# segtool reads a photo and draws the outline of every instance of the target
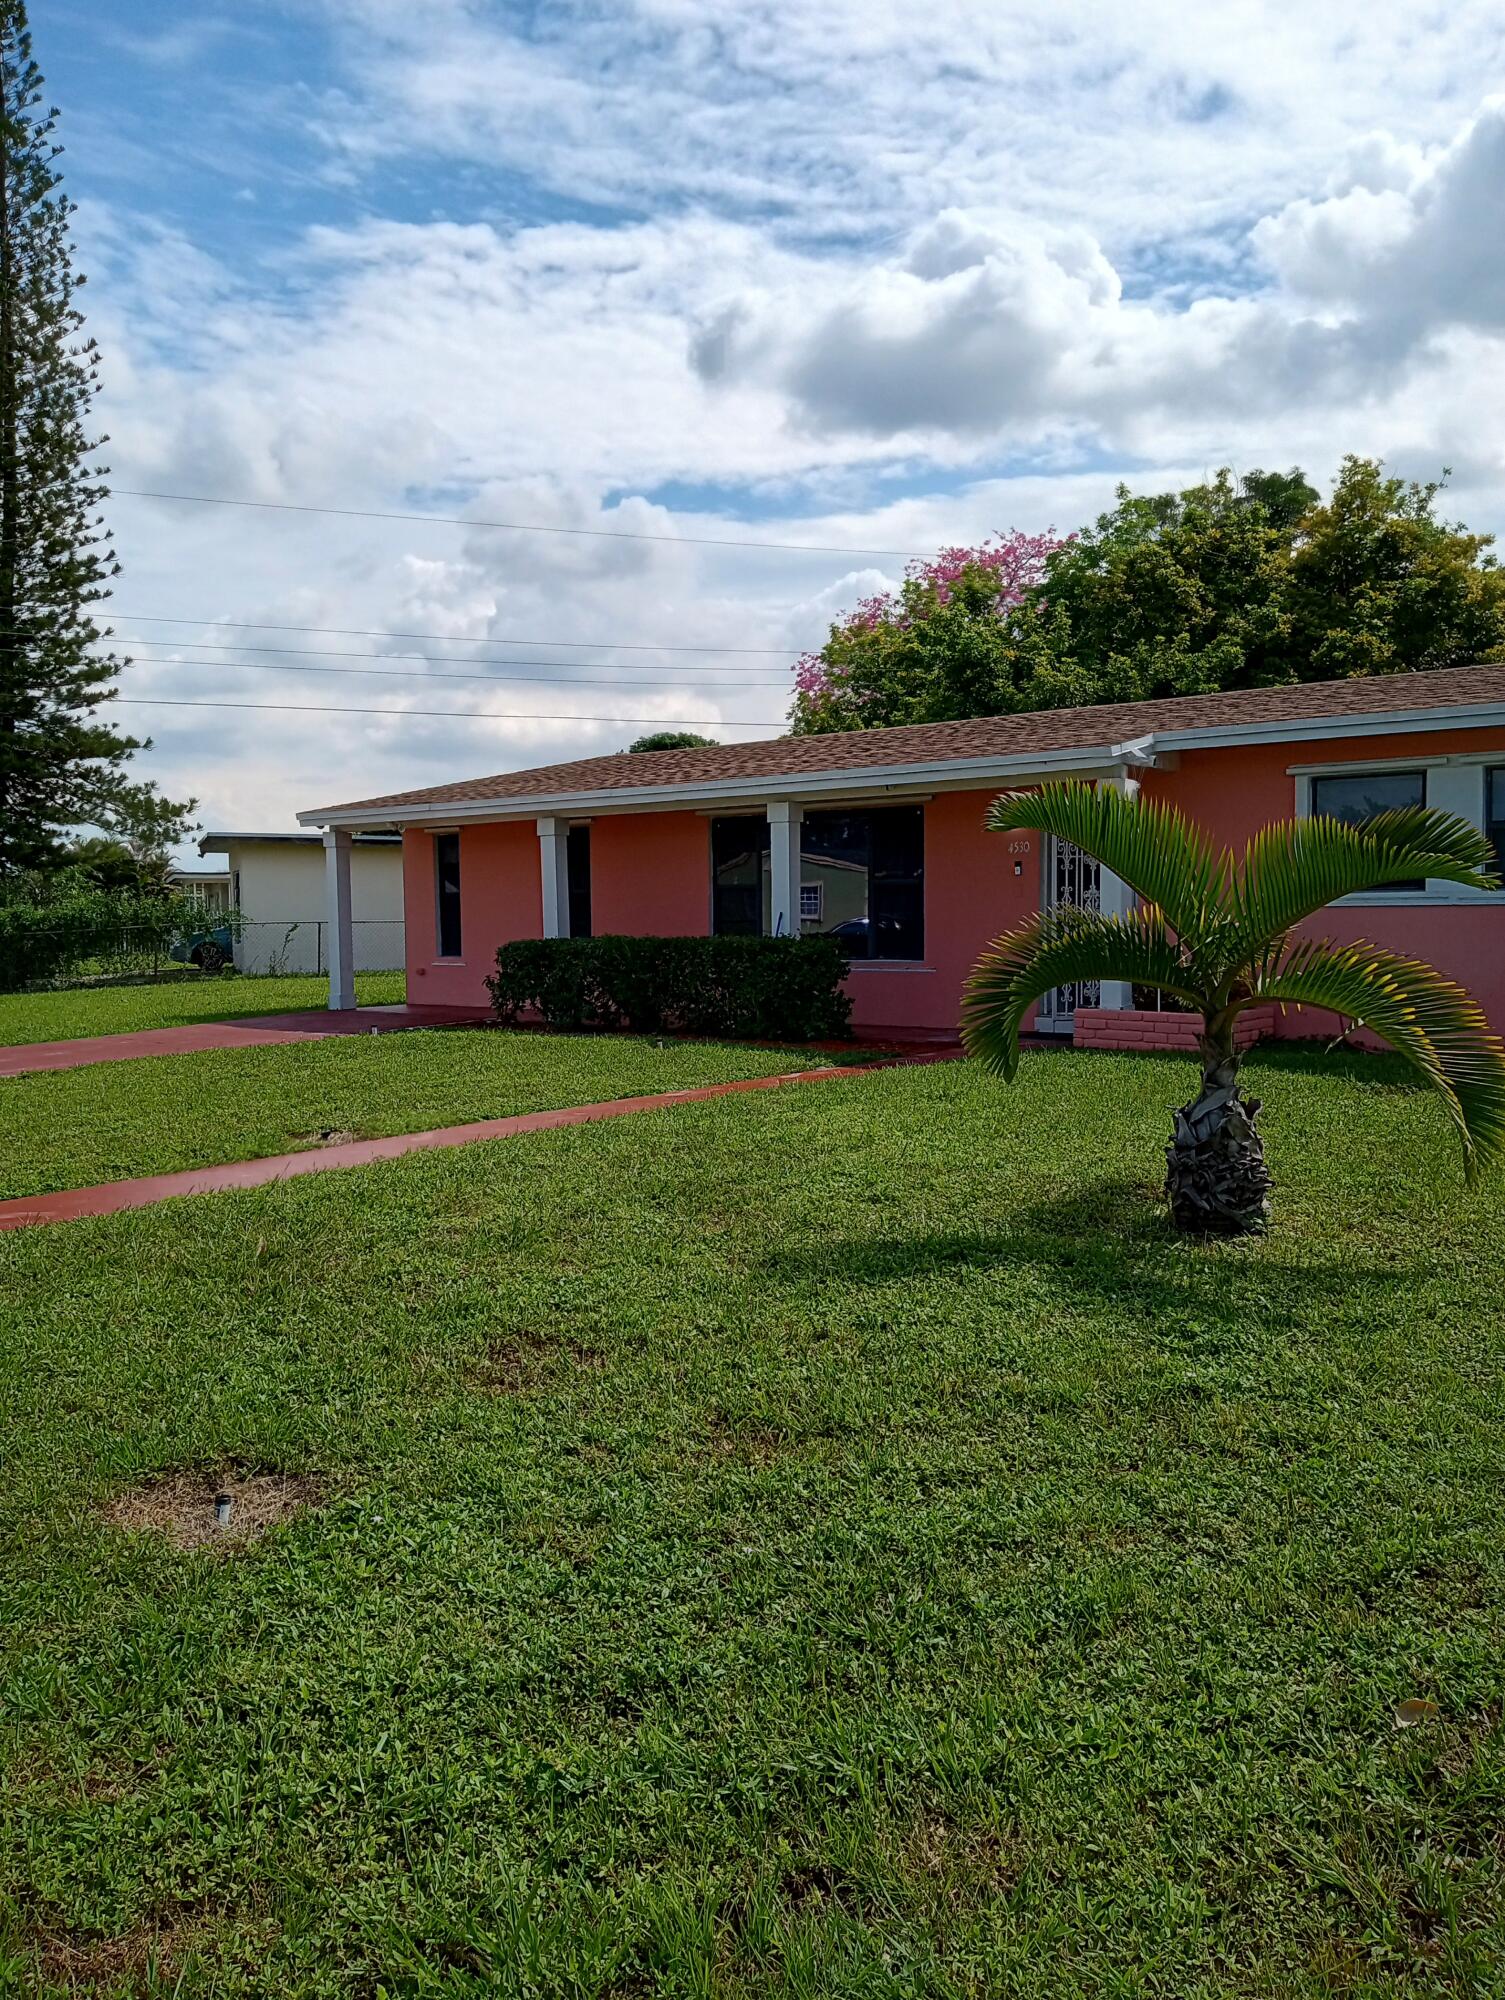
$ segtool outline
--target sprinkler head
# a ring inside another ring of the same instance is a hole
[[[216,1496],[214,1504],[217,1528],[226,1528],[230,1523],[233,1507],[232,1497],[226,1493],[221,1493]]]

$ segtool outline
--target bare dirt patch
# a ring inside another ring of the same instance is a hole
[[[103,1508],[103,1519],[128,1532],[153,1531],[164,1535],[174,1547],[185,1550],[216,1546],[226,1548],[242,1546],[319,1501],[321,1494],[317,1482],[307,1477],[231,1470],[218,1473],[188,1472],[167,1474],[121,1494]]]

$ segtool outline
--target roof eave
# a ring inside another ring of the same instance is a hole
[[[355,829],[370,824],[449,825],[468,820],[499,821],[551,816],[646,812],[666,808],[692,810],[779,800],[819,799],[1001,783],[1057,774],[1106,771],[1153,763],[1148,737],[1130,741],[1025,755],[951,759],[814,772],[764,774],[711,781],[490,797],[463,801],[419,801],[410,805],[332,806],[298,814],[300,825]]]

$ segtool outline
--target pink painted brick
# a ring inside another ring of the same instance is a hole
[[[1195,1051],[1201,1030],[1200,1015],[1144,1009],[1077,1009],[1074,1020],[1074,1043],[1079,1047],[1154,1052],[1183,1053]],[[1274,1033],[1276,1011],[1273,1005],[1248,1009],[1239,1019],[1236,1040],[1241,1049]]]

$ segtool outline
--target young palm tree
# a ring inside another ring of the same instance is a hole
[[[1200,1093],[1176,1114],[1166,1184],[1173,1220],[1185,1230],[1234,1234],[1260,1228],[1267,1217],[1269,1178],[1254,1121],[1260,1105],[1240,1095],[1236,1022],[1244,1008],[1272,1002],[1329,1010],[1365,1026],[1392,1045],[1441,1096],[1460,1137],[1466,1176],[1505,1150],[1505,1050],[1472,997],[1429,965],[1366,943],[1339,945],[1295,935],[1298,925],[1338,897],[1429,877],[1483,890],[1499,888],[1492,848],[1482,833],[1454,815],[1419,807],[1389,811],[1356,826],[1321,817],[1279,822],[1256,834],[1240,857],[1217,849],[1175,808],[1078,782],[1055,782],[996,800],[986,822],[995,832],[1034,830],[1074,844],[1125,882],[1141,904],[1122,918],[1065,906],[1047,910],[991,943],[968,978],[961,1033],[969,1053],[1006,1078],[1016,1072],[1020,1023],[1033,1002],[1060,985],[1105,980],[1157,988],[1202,1015]]]

